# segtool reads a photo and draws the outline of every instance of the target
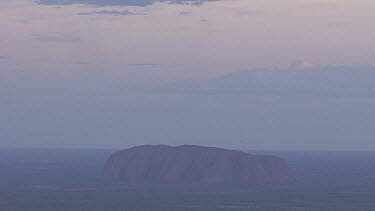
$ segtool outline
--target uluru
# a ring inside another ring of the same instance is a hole
[[[282,159],[276,156],[260,155],[253,155],[240,151],[223,149],[214,147],[207,147],[191,145],[176,146],[158,145],[147,145],[130,148],[113,154],[108,160],[104,168],[103,176],[106,180],[130,183],[149,183],[157,182],[189,184],[235,184],[264,182],[283,181],[289,179],[290,175],[289,169],[286,162]]]

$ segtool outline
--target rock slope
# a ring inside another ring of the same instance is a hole
[[[105,165],[103,175],[105,179],[112,181],[118,181],[131,183],[156,182],[178,183],[191,184],[214,184],[218,183],[225,184],[282,181],[288,179],[290,175],[286,162],[282,159],[274,156],[254,155],[239,151],[222,149],[213,147],[207,147],[188,145],[179,146],[175,147],[163,145],[148,145],[135,147],[118,152],[112,155]]]

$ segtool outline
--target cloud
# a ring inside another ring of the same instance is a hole
[[[288,67],[291,69],[306,69],[313,68],[313,64],[310,62],[306,60],[300,60],[295,62],[294,62]]]
[[[79,13],[79,15],[93,15],[97,14],[102,15],[117,15],[115,16],[124,15],[147,15],[143,13],[138,13],[132,12],[128,10],[118,11],[108,11],[104,10],[102,11],[96,11],[84,13]]]
[[[0,54],[0,62],[4,61],[8,61],[9,60],[13,58],[10,56],[1,56]]]
[[[148,63],[135,63],[131,64],[128,64],[128,66],[139,67],[157,67],[162,66],[162,64]]]
[[[173,68],[177,66],[179,66],[180,65],[172,64],[166,64],[150,63],[131,63],[133,64],[128,64],[129,67],[139,69],[151,69],[168,68]]]
[[[305,11],[318,12],[326,11],[331,12],[332,10],[336,10],[341,8],[342,7],[340,3],[331,1],[332,2],[326,1],[310,1],[312,2],[307,2],[300,8]]]
[[[238,72],[213,78],[206,80],[200,80],[186,81],[169,85],[161,88],[157,91],[167,92],[206,95],[245,95],[261,97],[268,96],[285,97],[317,97],[362,98],[375,98],[375,84],[372,82],[375,81],[375,68],[370,66],[356,65],[334,66],[328,66],[324,67],[318,66],[313,66],[307,62],[301,62],[297,65],[293,65],[289,68],[285,69],[261,69]]]
[[[189,15],[193,13],[188,11],[187,11],[183,11],[179,13],[180,16]]]
[[[37,3],[41,5],[63,5],[82,4],[86,5],[105,6],[146,6],[151,5],[158,2],[166,2],[174,4],[183,4],[196,5],[200,5],[206,2],[210,2],[221,1],[219,0],[36,0]]]
[[[256,12],[248,9],[242,8],[239,8],[235,9],[235,14],[241,17],[250,16],[252,16],[258,12]]]
[[[81,40],[80,38],[72,35],[59,32],[47,32],[49,33],[44,33],[32,34],[33,39],[42,42],[48,42],[65,43],[73,43],[80,42]]]

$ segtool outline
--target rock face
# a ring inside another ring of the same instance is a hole
[[[116,153],[110,157],[105,166],[103,174],[104,178],[111,181],[118,181],[131,183],[156,182],[178,183],[189,184],[221,184],[246,183],[263,182],[282,181],[288,179],[290,175],[286,162],[280,158],[274,156],[254,155],[239,151],[222,149],[218,148],[187,145],[174,147],[163,145],[147,145],[127,149]]]

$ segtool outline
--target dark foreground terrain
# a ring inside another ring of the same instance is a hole
[[[110,185],[100,180],[100,176],[104,162],[115,150],[50,149],[0,149],[0,210],[13,211],[27,211],[31,210],[42,211],[121,211],[175,211],[246,210],[367,210],[375,210],[375,153],[369,152],[304,152],[300,151],[256,152],[251,153],[277,155],[287,160],[294,176],[293,182],[263,185],[229,186],[207,186],[173,187],[160,185],[146,186]]]

